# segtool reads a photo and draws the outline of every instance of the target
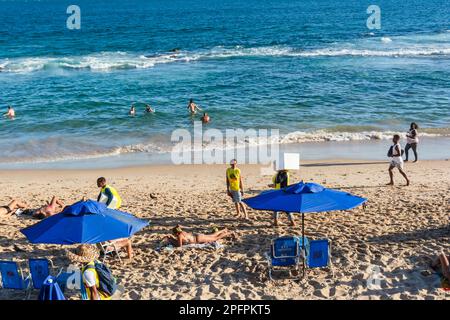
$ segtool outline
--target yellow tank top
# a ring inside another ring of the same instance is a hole
[[[101,193],[102,193],[104,198],[107,199],[107,197],[105,194],[105,190],[106,188],[110,189],[110,190],[113,195],[113,199],[111,203],[110,202],[110,207],[112,207],[114,209],[119,209],[121,206],[121,202],[122,204],[121,198],[118,193],[116,189],[108,185],[106,185],[103,189],[102,187]],[[102,202],[102,200],[99,201]],[[105,201],[106,203],[106,200]]]
[[[239,191],[240,189],[240,169],[236,168],[235,169],[231,168],[228,168],[226,172],[227,176],[230,186],[230,190],[235,191]]]
[[[90,262],[83,270],[83,274],[88,269],[94,273],[95,277],[95,284],[97,289],[99,288],[99,279],[97,271],[95,270],[95,266],[94,262]],[[97,291],[99,295],[101,300],[111,300],[112,297],[107,295],[99,290],[97,290]],[[85,282],[84,284],[89,301],[90,299],[91,301],[91,293],[89,289],[86,285]]]

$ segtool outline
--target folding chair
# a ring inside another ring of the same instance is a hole
[[[329,267],[332,273],[331,256],[331,242],[327,239],[322,239],[320,240],[311,240],[309,243],[309,253],[307,256],[307,268],[320,268]]]
[[[39,290],[41,289],[44,282],[50,274],[50,263],[53,269],[53,263],[50,261],[46,259],[29,259],[28,262],[33,288]]]
[[[0,261],[0,272],[2,279],[2,288],[6,289],[10,289],[21,290],[25,291],[26,297],[31,285],[31,280],[30,275],[24,278],[23,275],[22,270],[19,266],[15,261]]]
[[[299,261],[302,255],[301,252],[301,243],[298,237],[290,236],[285,236],[279,238],[273,239],[271,243],[271,247],[269,255],[267,255],[269,267],[269,278],[274,281],[272,274],[275,268],[292,270],[293,269],[297,271],[300,276]],[[305,237],[305,246],[307,240]]]
[[[120,263],[122,263],[121,256],[120,258],[119,250],[113,241],[107,241],[106,242],[102,242],[98,244],[100,250],[103,255],[102,262],[103,263],[104,263],[108,255],[110,255],[114,253],[118,259]]]

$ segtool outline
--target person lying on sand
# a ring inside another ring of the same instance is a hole
[[[215,232],[211,234],[193,234],[182,230],[182,226],[178,225],[172,229],[173,236],[168,236],[163,240],[168,240],[171,244],[177,247],[182,247],[182,245],[195,244],[200,244],[211,243],[226,237],[236,237],[235,233],[230,231],[226,228],[222,230]]]
[[[61,212],[65,206],[65,204],[59,199],[55,196],[53,196],[50,202],[47,202],[47,204],[36,210],[33,212],[32,216],[39,219],[43,219],[52,216]]]
[[[440,270],[442,274],[443,279],[442,280],[443,288],[447,289],[445,290],[450,290],[450,265],[449,260],[450,262],[450,256],[448,256],[442,251],[440,255],[432,262],[431,267],[436,271]]]
[[[0,215],[8,215],[8,214],[12,215],[19,209],[25,209],[27,208],[27,204],[16,199],[13,199],[9,204],[4,206],[0,206]]]

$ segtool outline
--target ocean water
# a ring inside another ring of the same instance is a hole
[[[377,144],[397,132],[404,133],[412,120],[418,122],[424,139],[442,139],[432,143],[441,153],[437,157],[445,157],[449,150],[450,120],[450,3],[444,0],[376,1],[381,10],[381,29],[368,30],[366,23],[368,7],[373,1],[351,0],[342,3],[332,0],[278,0],[274,1],[200,0],[64,1],[4,1],[0,2],[0,107],[14,106],[17,116],[15,120],[0,119],[0,165],[25,164],[83,161],[93,163],[100,157],[108,157],[108,162],[135,163],[158,161],[173,147],[170,138],[173,131],[182,128],[192,131],[195,118],[188,116],[186,105],[191,97],[211,115],[212,122],[206,126],[224,131],[231,128],[278,129],[281,135],[278,142],[288,145],[316,142],[318,146],[343,145],[359,141]],[[67,6],[77,4],[81,10],[81,30],[70,30],[66,28]],[[149,103],[156,108],[156,114],[144,115],[142,103]],[[138,115],[132,118],[127,115],[131,103],[136,103]],[[358,156],[357,150],[342,148],[346,157]]]

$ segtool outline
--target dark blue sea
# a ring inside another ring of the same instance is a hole
[[[405,133],[412,121],[419,122],[421,136],[427,139],[443,139],[443,145],[449,146],[450,120],[450,2],[445,0],[381,0],[377,1],[353,0],[342,1],[328,0],[213,0],[49,1],[0,1],[0,111],[5,112],[8,104],[16,110],[16,120],[0,118],[0,164],[27,163],[111,157],[145,154],[146,161],[170,150],[172,130],[183,128],[190,130],[201,115],[189,117],[186,107],[190,98],[210,114],[212,121],[206,127],[223,131],[230,128],[279,129],[281,143],[337,145],[358,141],[369,143],[390,138],[393,133]],[[67,8],[74,3],[80,7],[80,29],[67,29]],[[380,29],[367,28],[368,7],[373,4],[380,6]],[[157,109],[155,114],[144,114],[144,102]],[[136,105],[137,115],[131,118],[127,113],[132,102]]]

